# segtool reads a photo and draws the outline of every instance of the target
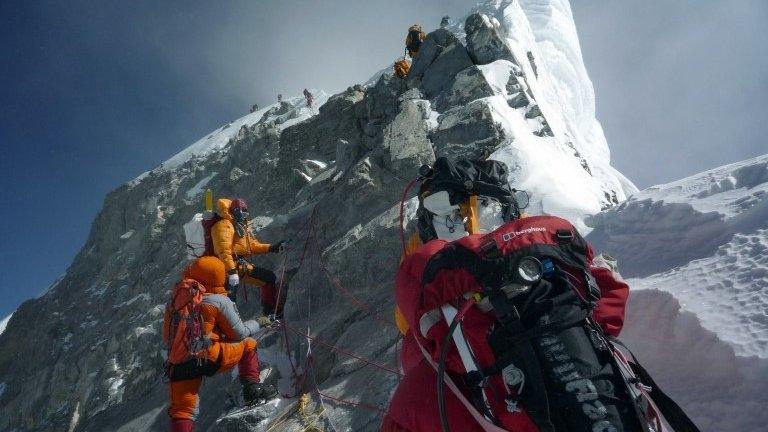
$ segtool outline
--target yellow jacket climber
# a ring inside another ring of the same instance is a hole
[[[234,199],[219,199],[217,204],[221,220],[215,223],[211,229],[211,235],[215,255],[224,263],[227,274],[227,283],[230,290],[238,287],[240,283],[240,275],[247,277],[250,283],[260,287],[260,296],[263,314],[281,316],[287,287],[284,283],[278,302],[277,276],[271,270],[248,263],[241,264],[240,260],[255,255],[280,252],[283,247],[283,240],[273,244],[262,243],[252,236],[247,203],[242,198]]]
[[[243,199],[219,199],[217,203],[221,220],[214,225],[211,230],[215,255],[225,264],[225,268],[228,273],[237,269],[237,258],[269,253],[271,245],[262,243],[253,237],[250,231],[250,224],[247,219],[248,213],[247,205]],[[236,221],[233,212],[239,216]]]

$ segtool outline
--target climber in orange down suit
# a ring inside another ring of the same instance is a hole
[[[236,365],[243,390],[244,401],[246,405],[276,396],[277,392],[273,386],[260,383],[260,373],[257,352],[257,341],[252,337],[260,327],[256,321],[242,321],[234,303],[229,299],[225,288],[226,274],[224,263],[216,257],[204,256],[193,262],[183,273],[184,279],[196,281],[203,285],[204,289],[200,311],[202,318],[202,333],[211,340],[202,359],[193,358],[186,362],[170,366],[168,372],[170,404],[168,412],[171,419],[171,432],[191,432],[198,412],[199,397],[198,393],[203,377],[230,370]],[[169,334],[171,323],[171,315],[167,310],[164,320],[163,335]]]

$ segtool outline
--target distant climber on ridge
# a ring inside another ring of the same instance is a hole
[[[603,254],[595,257],[591,247],[568,221],[554,216],[524,216],[519,201],[524,198],[508,185],[506,164],[497,161],[438,158],[433,167],[425,166],[420,170],[419,206],[416,213],[418,238],[410,241],[396,276],[396,323],[404,336],[400,359],[405,374],[393,396],[381,427],[382,432],[476,432],[485,431],[536,432],[641,432],[698,431],[677,405],[664,395],[638,363],[618,349],[616,337],[622,329],[629,288],[618,273],[615,260]],[[673,430],[662,426],[662,414]]]
[[[264,244],[255,239],[252,234],[247,203],[242,199],[219,199],[217,205],[221,219],[212,226],[211,232],[214,254],[224,263],[227,276],[227,285],[230,290],[235,291],[240,287],[240,276],[244,276],[244,281],[260,287],[260,297],[263,315],[268,316],[282,317],[284,303],[288,287],[284,282],[278,299],[277,277],[274,272],[268,269],[255,266],[246,260],[249,256],[270,253],[277,253],[283,250],[283,240],[273,244]]]
[[[306,102],[308,108],[313,108],[313,96],[311,92],[309,92],[309,90],[305,88],[303,91],[303,95],[305,96]]]
[[[409,56],[413,59],[417,54],[426,35],[422,30],[420,25],[414,24],[409,29],[405,41],[405,52],[402,58],[396,61],[393,65],[394,75],[401,79],[405,79],[407,76],[411,66],[411,64],[406,57]]]
[[[426,37],[426,34],[422,30],[421,25],[415,24],[408,29],[408,33],[405,41],[406,49],[408,54],[411,58],[415,58],[420,48],[422,43]]]
[[[166,307],[163,325],[163,338],[169,349],[166,375],[169,381],[170,406],[168,412],[171,419],[170,432],[191,432],[199,410],[199,391],[203,377],[230,370],[237,365],[245,405],[251,405],[273,397],[278,393],[272,385],[260,383],[260,374],[256,340],[252,337],[261,328],[256,321],[242,321],[233,302],[228,298],[225,287],[226,273],[224,264],[217,257],[205,256],[194,261],[183,273],[183,279],[174,286],[171,300]]]

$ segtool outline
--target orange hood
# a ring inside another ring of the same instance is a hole
[[[201,283],[205,286],[207,292],[215,292],[223,290],[226,280],[226,271],[224,263],[218,257],[208,256],[204,256],[195,260],[190,266],[185,269],[183,274],[185,278],[193,279]]]
[[[232,200],[226,198],[222,198],[217,201],[218,210],[220,217],[232,221],[233,218],[230,212],[230,208],[231,206]]]

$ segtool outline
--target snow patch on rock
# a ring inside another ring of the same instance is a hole
[[[202,193],[204,189],[211,180],[217,176],[218,172],[212,172],[207,176],[202,179],[186,192],[186,198],[190,199],[194,198]]]
[[[15,312],[13,312],[0,321],[0,336],[4,332],[11,318]]]
[[[134,297],[124,302],[119,303],[113,306],[113,308],[119,308],[127,306],[129,306],[135,302],[141,300],[147,302],[151,299],[151,295],[148,293],[140,293]]]

